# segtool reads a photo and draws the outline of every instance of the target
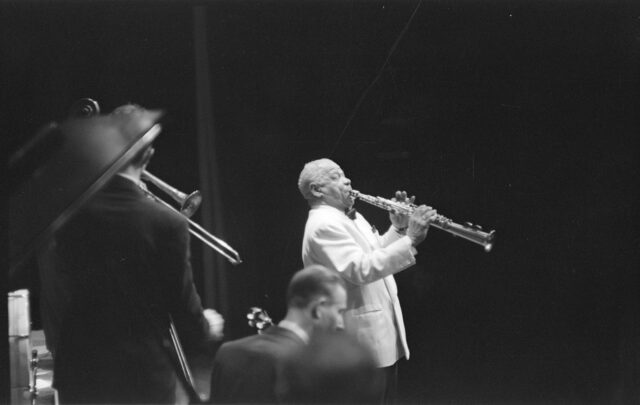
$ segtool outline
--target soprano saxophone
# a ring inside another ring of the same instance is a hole
[[[437,228],[463,238],[477,244],[483,246],[486,252],[490,252],[493,246],[495,231],[484,232],[480,226],[467,223],[461,225],[442,215],[438,215],[430,222],[430,226]],[[351,190],[351,196],[374,206],[390,211],[394,211],[400,214],[411,215],[418,206],[411,203],[389,200],[381,197],[376,197],[364,194],[356,190]]]

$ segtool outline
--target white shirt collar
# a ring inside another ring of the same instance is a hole
[[[278,324],[278,326],[283,328],[289,330],[295,334],[306,344],[308,344],[310,339],[308,333],[298,325],[293,322],[285,320],[281,320]]]
[[[342,214],[346,217],[346,216],[345,212],[333,206],[325,204],[319,204],[312,207],[310,208],[313,210],[324,210],[333,211]]]

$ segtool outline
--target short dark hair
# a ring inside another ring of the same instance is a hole
[[[338,273],[320,265],[311,265],[301,270],[294,274],[289,284],[287,292],[287,303],[288,307],[302,308],[306,306],[319,296],[331,296],[333,288],[338,285],[346,289],[345,281]]]

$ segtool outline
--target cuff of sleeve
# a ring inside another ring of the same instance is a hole
[[[418,252],[416,248],[412,245],[412,242],[410,237],[406,235],[405,235],[400,239],[408,241],[407,242],[409,247],[410,255],[412,258],[416,256]]]
[[[407,227],[405,227],[399,228],[394,225],[392,225],[392,226],[396,233],[397,233],[401,235],[405,235],[406,233]]]

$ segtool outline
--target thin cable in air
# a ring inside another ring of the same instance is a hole
[[[357,102],[344,127],[334,145],[329,156],[333,155],[339,144],[354,118],[357,112],[370,90],[375,85],[382,75],[392,56],[401,40],[407,31],[423,0],[419,0],[415,8],[404,27],[391,47],[384,62],[371,83],[364,90]]]

